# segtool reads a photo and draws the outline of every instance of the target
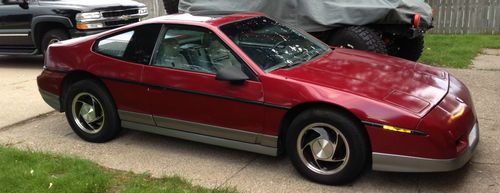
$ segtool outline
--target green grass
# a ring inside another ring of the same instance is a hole
[[[143,193],[164,192],[200,193],[211,192],[229,193],[238,192],[233,188],[220,188],[212,189],[194,185],[178,176],[158,178],[152,178],[146,174],[139,175],[128,172],[115,171],[101,167],[90,161],[72,157],[36,152],[28,150],[20,150],[8,147],[0,146],[0,192],[7,192],[11,193],[22,192],[69,192],[73,193],[86,192],[84,193],[119,192],[132,193],[139,192]]]
[[[483,48],[495,48],[500,49],[500,35],[448,35],[426,34],[425,37],[425,47],[424,52],[419,61],[427,64],[446,67],[461,68],[468,68],[472,62],[473,58],[477,56]]]

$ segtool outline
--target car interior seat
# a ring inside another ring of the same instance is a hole
[[[181,66],[188,65],[189,65],[187,60],[184,55],[182,55],[180,47],[178,41],[174,38],[170,38],[168,39],[164,39],[160,45],[159,52],[158,50],[158,55],[155,60],[154,64],[158,66],[172,67],[179,68],[184,68]]]

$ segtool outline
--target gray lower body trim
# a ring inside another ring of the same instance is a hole
[[[462,167],[470,160],[473,155],[476,148],[479,142],[479,129],[477,123],[471,132],[476,132],[475,138],[463,154],[455,158],[449,159],[432,159],[419,157],[407,156],[392,154],[373,152],[372,156],[373,162],[373,170],[383,171],[400,172],[439,172],[450,171],[458,169]]]
[[[199,123],[192,122],[163,117],[153,116],[157,126],[167,128],[172,128],[178,130],[194,133],[211,136],[227,139],[239,141],[247,143],[257,143],[268,146],[273,147],[277,147],[277,136],[272,136],[239,130],[221,127]]]
[[[126,121],[144,124],[151,125],[155,125],[155,123],[153,119],[153,116],[151,115],[140,113],[132,112],[128,111],[118,110],[118,112],[119,116],[122,121]]]
[[[163,117],[154,116],[146,114],[117,110],[122,121],[122,126],[131,129],[153,133],[205,143],[263,154],[276,156],[277,154],[278,137],[234,129],[227,128],[205,124],[175,119]]]
[[[54,94],[44,90],[40,89],[39,90],[39,91],[44,101],[50,106],[56,110],[60,112],[61,110],[60,102],[59,97],[58,95]]]
[[[125,121],[122,121],[122,127],[129,128],[135,130],[147,132],[188,140],[204,143],[225,147],[235,149],[247,151],[262,154],[273,156],[277,156],[277,148],[264,146],[258,144],[254,144],[237,141],[203,135],[182,131],[171,129],[162,128],[154,126]]]

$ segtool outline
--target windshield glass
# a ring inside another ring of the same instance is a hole
[[[250,19],[236,22],[223,25],[219,28],[230,38],[262,69],[267,72],[284,67],[288,67],[304,63],[309,60],[330,50],[328,46],[316,39],[299,31],[280,24],[266,17],[257,17]]]

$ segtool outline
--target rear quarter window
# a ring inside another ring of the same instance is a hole
[[[100,40],[97,45],[96,50],[96,51],[105,55],[106,55],[118,58],[122,58],[124,55],[128,45],[134,33],[134,31],[130,31],[118,35],[112,36],[108,38]]]
[[[115,34],[110,35],[98,40],[94,47],[94,51],[101,54],[115,58],[131,62],[142,64],[149,64],[152,54],[154,48],[160,31],[162,26],[161,24],[149,24],[147,25],[139,26],[124,32],[119,32]]]

